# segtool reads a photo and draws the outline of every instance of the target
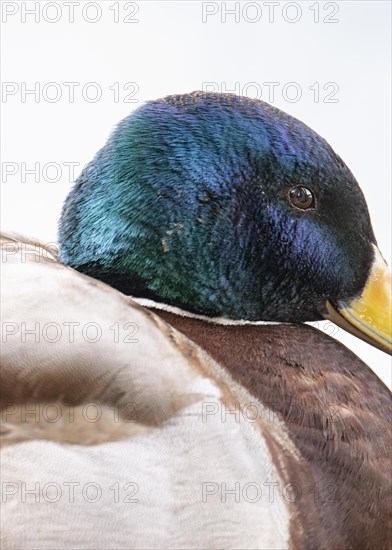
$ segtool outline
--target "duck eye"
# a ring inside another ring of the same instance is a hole
[[[302,186],[298,186],[290,190],[289,197],[291,202],[295,207],[300,209],[305,210],[309,209],[313,207],[315,202],[313,193],[307,188]]]

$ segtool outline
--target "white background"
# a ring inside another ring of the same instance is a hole
[[[57,222],[63,200],[71,187],[72,171],[67,163],[75,163],[74,178],[104,143],[114,125],[144,101],[170,94],[206,88],[234,92],[260,97],[302,120],[326,138],[351,168],[365,193],[380,248],[389,264],[391,259],[390,192],[390,2],[282,2],[272,10],[269,2],[220,3],[147,1],[138,3],[116,2],[73,2],[73,22],[70,7],[60,2],[10,2],[2,1],[2,76],[3,81],[2,120],[2,226],[48,241],[56,241]],[[333,334],[367,362],[388,385],[392,383],[389,357],[340,330]],[[76,83],[73,102],[66,82]],[[274,97],[270,96],[270,82],[277,82]],[[37,164],[37,176],[27,173]],[[36,87],[37,95],[23,93]],[[93,102],[97,90],[102,96]],[[236,14],[226,13],[234,8]]]

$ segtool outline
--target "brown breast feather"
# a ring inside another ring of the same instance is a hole
[[[390,520],[391,500],[391,394],[369,367],[340,343],[319,331],[305,325],[221,325],[155,310],[160,316],[203,348],[258,400],[267,405],[284,421],[290,436],[307,463],[303,470],[311,470],[307,484],[290,459],[283,464],[287,481],[300,483],[302,494],[296,503],[296,515],[309,530],[302,536],[296,531],[296,518],[293,517],[291,532],[293,546],[303,548],[351,548],[390,548],[392,533]]]

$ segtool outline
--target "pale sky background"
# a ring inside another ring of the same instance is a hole
[[[324,136],[350,167],[365,193],[380,248],[389,265],[391,261],[390,84],[391,43],[390,19],[391,5],[389,1],[299,2],[281,2],[272,14],[267,2],[240,2],[235,15],[224,12],[235,8],[235,2],[115,2],[83,2],[74,2],[73,23],[69,7],[60,2],[56,4],[41,1],[34,15],[25,12],[34,8],[35,2],[2,2],[2,221],[2,226],[47,241],[56,241],[57,222],[63,201],[71,186],[73,165],[75,177],[103,144],[114,125],[144,101],[170,94],[209,88],[218,91],[232,91],[266,100],[303,121]],[[333,334],[367,362],[387,384],[391,385],[391,364],[388,356],[338,329]],[[37,179],[25,171],[33,169],[37,162]],[[269,95],[271,81],[276,83],[274,96]],[[24,92],[38,86],[36,96]],[[70,101],[71,86],[74,82],[74,100]],[[102,96],[93,102],[96,92]],[[320,329],[329,329],[320,323]]]

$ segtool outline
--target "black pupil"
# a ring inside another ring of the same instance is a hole
[[[304,188],[297,188],[296,192],[296,196],[299,201],[305,203],[311,198],[311,194],[309,190]]]

